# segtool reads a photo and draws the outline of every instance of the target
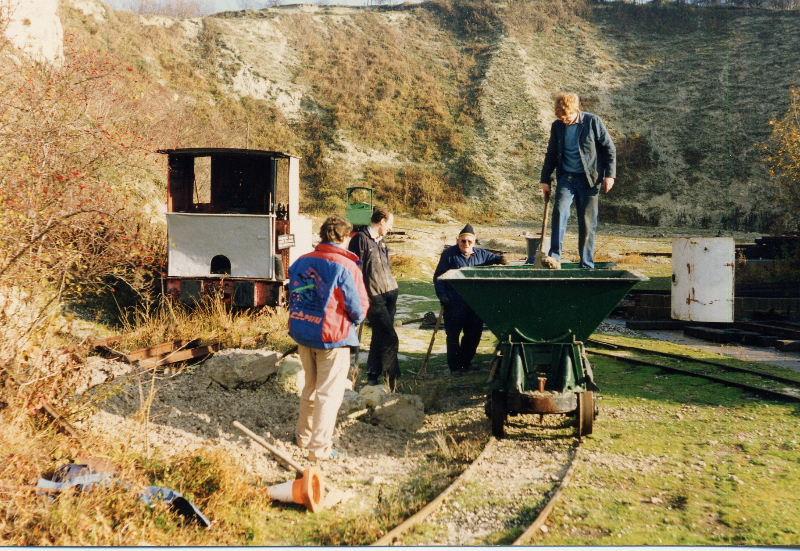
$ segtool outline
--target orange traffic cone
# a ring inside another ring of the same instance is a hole
[[[302,478],[297,479],[274,485],[268,488],[268,495],[271,499],[289,503],[295,503],[304,505],[309,511],[316,512],[322,508],[322,502],[324,495],[325,487],[323,479],[318,469],[313,466],[304,470]]]

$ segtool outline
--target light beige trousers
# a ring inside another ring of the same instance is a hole
[[[296,432],[298,445],[308,448],[316,457],[323,457],[330,454],[333,434],[338,412],[342,402],[350,361],[350,348],[346,347],[324,350],[299,345],[298,351],[305,373],[305,384],[301,395],[299,417]]]

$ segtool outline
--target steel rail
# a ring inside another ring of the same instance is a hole
[[[667,352],[658,352],[635,346],[625,345],[594,339],[589,339],[586,343],[609,347],[613,349],[619,349],[658,355],[675,359],[719,367],[726,370],[751,374],[775,381],[800,387],[800,379],[796,379],[773,374],[756,369],[739,366],[734,366],[713,360],[694,358],[680,354]]]
[[[611,352],[588,349],[586,353],[613,358],[624,362],[655,367],[663,370],[701,378],[750,391],[756,393],[783,400],[795,401],[800,402],[800,396],[795,395],[761,387],[750,385],[725,378],[709,374],[662,364],[650,361],[617,354]],[[656,352],[647,352],[653,354],[659,354]]]
[[[394,528],[371,545],[374,546],[385,546],[394,545],[403,534],[426,519],[438,509],[450,493],[459,487],[469,477],[476,467],[488,454],[495,446],[497,441],[494,437],[490,437],[480,454],[476,458],[449,486],[413,515]]]
[[[577,463],[577,458],[580,451],[580,444],[578,444],[575,449],[567,469],[556,490],[552,494],[545,505],[540,511],[536,518],[523,533],[514,540],[511,545],[516,546],[525,545],[526,541],[530,540],[545,523],[572,477]]]
[[[433,500],[427,504],[416,513],[375,542],[372,546],[385,546],[394,545],[402,535],[425,520],[438,510],[448,496],[469,478],[476,467],[492,450],[497,441],[492,436],[480,454],[461,475]],[[516,546],[522,545],[536,533],[546,521],[569,483],[575,471],[580,448],[580,442],[575,447],[572,456],[560,481],[558,486],[549,498],[532,523],[510,544]]]

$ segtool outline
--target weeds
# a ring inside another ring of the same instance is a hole
[[[646,258],[640,254],[635,252],[629,252],[622,257],[618,262],[622,265],[634,267],[638,266],[642,266],[647,263]]]
[[[453,460],[453,453],[448,442],[448,437],[445,433],[439,432],[434,433],[434,441],[436,445],[439,455],[445,460]],[[452,436],[450,436],[450,441],[453,442]]]
[[[176,339],[200,339],[204,342],[219,343],[228,348],[253,348],[266,346],[282,351],[288,350],[293,344],[287,333],[288,321],[288,311],[280,308],[266,308],[254,311],[234,311],[216,294],[205,298],[192,307],[170,300],[165,300],[153,309],[138,307],[127,312],[124,317],[122,327],[123,338],[119,346],[127,350],[150,346]]]
[[[153,452],[143,455],[131,450],[122,442],[113,442],[86,434],[79,445],[49,430],[43,431],[30,426],[21,418],[6,418],[0,436],[0,443],[5,457],[0,469],[0,541],[7,545],[188,545],[231,544],[245,541],[246,532],[258,526],[254,512],[269,507],[262,492],[249,482],[227,455],[217,451],[203,450],[168,458]],[[68,490],[53,498],[36,495],[31,488],[38,478],[65,463],[89,456],[104,458],[115,466],[115,482],[105,487],[96,487],[87,491]],[[205,530],[188,522],[161,502],[150,508],[139,499],[139,490],[148,485],[159,485],[175,489],[194,502],[215,522],[212,530]]]

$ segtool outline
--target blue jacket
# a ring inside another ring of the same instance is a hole
[[[594,187],[600,184],[604,177],[616,178],[616,150],[613,142],[602,119],[594,114],[580,111],[578,123],[580,127],[578,134],[578,141],[581,160],[589,187]],[[540,182],[546,183],[550,182],[553,171],[560,174],[565,145],[565,132],[566,126],[560,119],[552,122],[549,141],[541,173]]]
[[[475,247],[473,254],[469,257],[465,257],[461,252],[458,245],[452,245],[443,251],[436,269],[434,273],[434,285],[437,296],[443,305],[447,305],[454,306],[463,303],[461,296],[447,283],[438,279],[442,275],[449,270],[470,267],[500,264],[501,260],[501,256],[484,249]]]
[[[314,251],[298,258],[289,268],[289,332],[291,337],[301,345],[319,349],[329,349],[360,344],[354,327],[363,321],[367,312],[369,303],[361,271],[357,264],[358,257],[345,249],[332,243],[320,243]]]

